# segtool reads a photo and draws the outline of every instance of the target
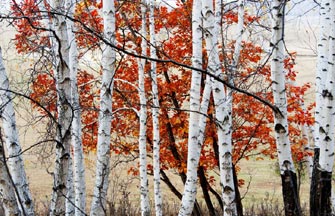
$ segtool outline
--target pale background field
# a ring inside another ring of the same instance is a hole
[[[299,18],[299,14],[303,7],[306,12],[310,4],[298,8],[288,20],[290,21],[286,24],[286,39],[287,47],[290,52],[296,51],[298,53],[296,61],[296,70],[300,72],[296,83],[314,82],[316,63],[316,40],[318,28],[317,11],[313,11],[306,16]],[[241,169],[238,177],[245,180],[246,186],[250,180],[249,188],[245,186],[241,188],[241,195],[245,196],[243,201],[246,206],[250,205],[254,202],[265,201],[269,199],[277,200],[281,202],[281,181],[276,169],[275,160],[270,160],[258,161],[251,159],[248,161],[242,160],[240,165]],[[44,203],[48,202],[51,193],[52,183],[52,176],[47,172],[52,172],[52,157],[47,156],[46,161],[37,156],[36,150],[25,152],[24,157],[25,165],[34,199],[38,201],[40,207],[42,208]],[[29,56],[23,57],[17,54],[13,48],[13,44],[11,40],[15,33],[4,22],[0,22],[0,45],[2,48],[8,73],[12,82],[17,84],[24,85],[22,81],[27,78],[24,72],[30,66],[32,57]],[[29,127],[24,127],[27,123],[25,119],[31,114],[24,111],[23,107],[30,108],[30,105],[28,101],[17,98],[15,102],[19,105],[17,109],[17,119],[20,130],[20,138],[23,149],[27,148],[36,143],[36,138],[40,129],[40,122]],[[128,197],[134,201],[138,201],[137,179],[131,179],[125,173],[126,167],[111,172],[111,180],[116,186],[110,188],[119,192],[121,192],[118,187],[132,188]],[[92,192],[94,176],[95,156],[92,152],[86,161],[87,194],[89,201]],[[305,176],[301,191],[302,202],[308,201],[308,176]],[[166,192],[165,195],[170,200],[176,200],[173,194]],[[312,89],[308,97],[309,102],[313,100],[314,94]],[[178,187],[182,188],[178,177]]]

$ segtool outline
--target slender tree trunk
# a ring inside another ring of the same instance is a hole
[[[231,67],[230,66],[231,71],[229,71],[230,75],[230,80],[231,84],[234,84],[233,79],[233,77],[236,72],[237,71],[240,58],[240,54],[242,46],[242,38],[244,31],[244,17],[245,9],[244,11],[245,0],[239,0],[238,3],[238,17],[237,32],[234,52]],[[243,207],[240,192],[238,186],[238,179],[236,169],[234,164],[233,167],[233,174],[235,190],[235,199],[237,214],[239,216],[243,216]],[[228,88],[228,97],[232,97],[232,90]],[[228,106],[228,103],[227,106],[231,107],[230,109],[232,110],[232,99],[228,100],[226,100],[231,102]]]
[[[232,132],[232,113],[231,94],[226,94],[223,84],[214,79],[212,82],[212,90],[215,107],[215,115],[218,126],[217,128],[218,132],[219,160],[220,174],[220,179],[222,186],[222,196],[224,207],[224,215],[236,215],[235,191],[233,178],[232,165],[232,142],[231,138]],[[206,48],[208,55],[208,71],[214,75],[220,77],[222,70],[221,63],[219,57],[219,51],[218,47],[219,43],[218,39],[220,34],[219,33],[221,26],[221,8],[222,4],[221,1],[215,1],[215,5],[216,11],[214,11],[213,4],[214,3],[206,1],[203,8],[205,36],[206,42]]]
[[[77,81],[78,55],[77,45],[75,37],[75,33],[76,29],[73,22],[67,19],[67,27],[69,46],[69,62],[71,85],[71,102],[73,109],[72,134],[73,161],[73,170],[74,192],[75,215],[80,216],[85,212],[86,202],[86,190],[85,175],[84,158],[82,142],[81,109],[79,101],[79,95]],[[73,17],[75,9],[76,4],[74,0],[66,0],[66,5],[68,12],[68,16]]]
[[[179,212],[179,216],[186,216],[191,214],[193,209],[197,188],[197,179],[198,181],[197,173],[198,161],[200,156],[197,150],[199,130],[198,129],[199,116],[200,102],[200,94],[201,76],[200,72],[193,70],[192,73],[191,85],[190,94],[190,111],[189,124],[188,147],[187,172],[187,179],[185,184],[181,207]],[[192,19],[192,47],[193,51],[192,62],[192,66],[196,68],[202,68],[202,47],[201,8],[202,0],[193,0]]]
[[[4,210],[5,216],[18,216],[22,215],[21,211],[20,211],[18,203],[16,199],[15,189],[14,189],[10,174],[8,171],[9,170],[7,164],[4,149],[2,137],[0,137],[1,141],[0,142],[0,186],[1,196],[2,206]]]
[[[1,116],[2,120],[5,140],[5,143],[8,150],[8,165],[13,181],[18,192],[18,198],[22,203],[22,210],[25,215],[34,215],[34,207],[30,191],[28,182],[24,168],[23,158],[21,154],[22,151],[19,140],[18,131],[16,127],[16,122],[15,113],[12,101],[12,96],[10,92],[4,91],[0,91]],[[0,49],[0,83],[1,88],[10,90],[9,83],[4,65],[2,58],[1,47]]]
[[[285,7],[286,1],[273,0],[272,5],[272,34],[271,43],[273,50],[273,56],[271,64],[272,81],[272,85],[274,101],[275,106],[279,109],[280,113],[274,113],[275,117],[274,122],[274,128],[276,140],[282,183],[282,190],[284,201],[285,211],[285,215],[301,215],[301,212],[299,200],[299,195],[297,189],[297,179],[295,171],[294,164],[291,153],[291,148],[289,138],[287,115],[287,104],[285,82],[286,84],[284,65],[284,58],[283,27],[285,16]]]
[[[71,161],[70,147],[71,145],[71,127],[72,117],[71,97],[70,92],[71,88],[69,62],[68,39],[66,21],[63,15],[55,15],[53,22],[53,27],[57,36],[56,42],[54,45],[56,75],[57,102],[58,120],[56,140],[57,140],[56,149],[56,159],[54,175],[54,181],[52,197],[50,209],[50,215],[64,215],[66,212],[66,202],[69,202],[67,191],[73,186],[67,183],[72,183],[69,177],[69,172]],[[51,7],[59,13],[65,13],[65,2],[62,0],[54,0]]]
[[[153,126],[153,158],[154,180],[154,192],[155,208],[155,212],[156,216],[160,216],[163,214],[162,209],[163,205],[162,200],[162,193],[160,184],[160,138],[159,113],[159,109],[160,103],[159,105],[158,90],[157,81],[156,66],[156,62],[152,61],[151,64],[151,78],[152,86],[153,106],[152,110]],[[149,26],[150,32],[150,43],[151,45],[150,50],[150,54],[151,58],[157,58],[156,51],[155,23],[154,11],[155,7],[155,0],[150,0]]]
[[[311,135],[312,131],[309,125],[303,124],[301,128],[302,132],[302,136],[306,141],[306,143],[304,147],[304,150],[310,150],[312,148],[311,145],[312,142],[311,142],[313,135]],[[305,156],[305,159],[307,167],[307,172],[310,180],[312,179],[313,167],[313,157],[309,155]],[[302,106],[304,106],[303,103]]]
[[[140,102],[140,110],[139,114],[140,124],[139,140],[140,174],[140,180],[141,202],[141,212],[142,216],[150,216],[149,191],[148,187],[147,164],[146,136],[147,122],[147,105],[145,91],[145,84],[144,86],[145,78],[145,69],[146,59],[138,59],[139,92]],[[145,39],[147,34],[146,27],[146,6],[147,8],[146,0],[142,0],[141,8],[141,12],[142,22],[140,34],[143,38],[142,37],[141,48],[142,50],[141,55],[146,57],[147,46],[147,42]]]
[[[234,164],[233,166],[233,174],[235,189],[235,197],[237,198],[235,198],[237,213],[238,216],[243,216],[243,207],[242,203],[241,196],[238,186],[238,179],[236,169]]]
[[[110,46],[105,45],[102,56],[103,75],[102,80],[102,84],[100,94],[100,107],[99,120],[97,156],[96,175],[93,197],[90,215],[106,215],[106,204],[108,185],[108,180],[110,169],[110,137],[112,114],[112,105],[113,83],[113,79],[115,71],[115,67],[116,55],[114,50]],[[115,43],[115,12],[114,1],[104,0],[103,3],[104,36],[104,37],[112,43]]]
[[[8,154],[9,158],[7,162],[4,151],[2,134],[0,132],[0,184],[1,198],[6,216],[21,215],[21,212],[19,207],[22,204],[25,215],[34,215],[33,205],[24,168],[23,160],[20,154],[21,153],[16,126],[14,109],[13,107],[11,94],[4,90],[9,89],[9,83],[2,57],[1,46],[0,49],[0,82],[2,90],[0,92],[0,115],[3,125],[5,143],[8,149]],[[19,199],[16,199],[15,189],[18,191]],[[27,200],[27,204],[23,203]]]
[[[203,166],[200,166],[198,170],[198,174],[200,182],[200,183],[203,193],[204,198],[208,209],[209,213],[210,216],[215,216],[217,215],[210,196],[208,186],[209,188],[209,185],[206,178],[205,173]]]
[[[65,216],[71,216],[75,214],[75,204],[74,206],[75,200],[74,187],[73,183],[73,179],[74,175],[72,165],[73,167],[73,164],[72,157],[69,161],[69,167],[68,172],[67,181],[66,185],[68,186],[66,195],[65,208],[66,209]],[[70,151],[71,153],[71,150]]]
[[[320,30],[318,42],[317,57],[316,85],[316,103],[315,114],[314,137],[314,150],[313,169],[311,182],[310,195],[310,216],[318,216],[319,206],[320,195],[321,195],[317,185],[318,185],[320,174],[319,166],[320,146],[322,141],[320,138],[320,133],[319,129],[325,116],[324,115],[324,103],[322,95],[322,92],[325,87],[326,80],[328,69],[328,43],[329,19],[330,21],[329,12],[329,8],[330,0],[320,0]]]

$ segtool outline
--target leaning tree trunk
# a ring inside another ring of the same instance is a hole
[[[150,76],[151,74],[152,89],[153,105],[152,109],[153,129],[153,162],[154,184],[154,189],[155,211],[155,215],[160,216],[163,214],[162,210],[163,206],[162,197],[161,185],[160,174],[160,136],[159,113],[159,108],[160,104],[159,103],[158,90],[156,68],[156,62],[152,61],[151,64],[151,71]],[[155,23],[154,11],[155,7],[155,0],[150,0],[149,26],[150,36],[150,54],[151,58],[157,58],[156,51],[156,46]]]
[[[100,94],[100,106],[99,121],[97,153],[96,177],[90,215],[106,215],[106,205],[108,185],[108,180],[110,169],[110,137],[112,114],[112,104],[113,84],[113,80],[115,69],[116,54],[112,47],[105,45],[102,56],[103,75],[102,80],[102,84]],[[111,44],[115,43],[115,12],[114,1],[104,0],[103,3],[104,36]]]
[[[222,186],[222,197],[224,208],[224,215],[237,215],[235,196],[235,188],[233,179],[232,164],[232,96],[229,91],[225,92],[223,84],[215,79],[212,80],[212,90],[215,107],[215,117],[218,125],[217,129],[218,133],[219,159],[220,179]],[[204,26],[205,32],[206,48],[208,55],[208,72],[215,76],[220,77],[222,73],[222,69],[219,54],[219,43],[218,39],[220,34],[221,24],[221,11],[222,1],[215,1],[215,5],[216,11],[214,12],[213,5],[214,4],[206,1],[203,12],[204,16]]]
[[[3,138],[1,132],[0,134],[0,185],[1,197],[6,216],[9,215],[21,215],[20,206],[25,215],[34,215],[33,205],[24,168],[23,160],[21,155],[21,148],[19,143],[17,130],[16,128],[15,115],[13,106],[11,93],[7,91],[9,88],[9,83],[4,65],[1,50],[0,46],[0,82],[1,86],[0,95],[0,116],[3,123],[4,137],[8,152],[8,162],[5,156],[3,142]],[[18,199],[16,199],[16,195],[18,195]]]
[[[196,196],[197,188],[197,179],[198,181],[197,173],[198,163],[200,155],[197,150],[199,130],[198,129],[200,102],[201,73],[199,71],[193,70],[192,73],[190,95],[190,111],[189,122],[188,145],[187,174],[187,179],[185,183],[184,192],[182,199],[181,207],[179,211],[179,216],[186,216],[191,214],[193,209]],[[193,54],[192,59],[192,66],[195,68],[202,68],[202,43],[201,10],[202,0],[193,0],[192,19],[192,49]]]
[[[72,135],[73,161],[73,173],[74,189],[74,193],[75,215],[78,216],[84,215],[85,211],[86,203],[86,190],[85,175],[84,158],[82,142],[81,109],[79,101],[79,95],[77,81],[78,55],[77,42],[76,44],[75,33],[76,29],[74,23],[68,19],[67,22],[67,28],[69,47],[69,62],[71,85],[71,104],[73,108]],[[75,10],[76,2],[73,0],[66,0],[66,6],[68,10],[68,16],[73,17]]]
[[[283,30],[284,22],[284,15],[285,1],[274,0],[272,3],[272,7],[271,11],[272,15],[272,32],[271,45],[273,50],[271,66],[272,87],[275,106],[278,108],[278,112],[274,113],[275,118],[274,121],[274,129],[275,135],[281,175],[282,181],[282,188],[285,210],[285,215],[289,216],[292,215],[301,215],[299,196],[297,189],[297,179],[295,171],[294,164],[291,153],[291,149],[289,137],[287,114],[287,103],[285,83],[284,56]]]

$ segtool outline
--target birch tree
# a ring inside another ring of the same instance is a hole
[[[93,198],[92,202],[90,215],[102,215],[106,214],[106,204],[108,185],[108,180],[110,169],[110,140],[111,136],[110,133],[111,129],[112,111],[113,80],[115,72],[115,68],[116,54],[112,47],[105,45],[102,56],[102,68],[103,66],[102,84],[100,92],[100,104],[99,121],[97,154],[96,175]],[[115,12],[114,1],[103,0],[103,12],[104,36],[110,43],[115,44]]]
[[[4,209],[5,216],[20,215],[21,215],[21,212],[19,208],[18,202],[17,202],[14,189],[13,184],[11,181],[11,177],[8,171],[8,168],[6,160],[7,160],[5,156],[4,151],[3,141],[1,139],[0,148],[0,189],[2,205]]]
[[[273,51],[271,65],[271,71],[272,87],[275,106],[280,110],[274,114],[274,129],[277,148],[280,170],[282,181],[282,189],[286,215],[301,215],[299,199],[299,195],[297,191],[297,179],[293,159],[292,159],[288,128],[287,113],[286,83],[284,65],[284,29],[283,29],[285,18],[285,1],[274,0],[272,3],[271,13],[272,17],[272,31],[271,44]]]
[[[184,188],[184,193],[182,199],[181,207],[179,211],[179,216],[184,216],[192,214],[197,187],[197,171],[199,154],[201,154],[197,150],[199,130],[198,129],[200,102],[201,73],[199,71],[193,70],[192,73],[190,93],[190,105],[188,143],[187,175],[187,177]],[[192,66],[195,68],[202,68],[202,19],[201,15],[202,1],[200,0],[194,0],[192,8]]]
[[[334,157],[335,115],[335,103],[334,99],[335,91],[335,68],[334,64],[335,60],[335,0],[328,1],[326,0],[321,2],[320,15],[322,22],[320,34],[322,34],[320,37],[318,58],[317,79],[319,79],[317,83],[317,91],[316,100],[317,104],[316,113],[316,120],[318,128],[316,128],[316,146],[319,147],[319,162],[314,166],[315,172],[315,188],[311,188],[315,191],[310,191],[316,195],[311,196],[311,215],[329,215],[332,213],[331,196],[331,181],[334,162]]]
[[[6,91],[10,87],[2,57],[1,46],[0,48],[0,82],[2,90],[0,92],[0,114],[3,125],[5,143],[8,150],[8,162],[5,156],[2,135],[1,133],[0,135],[0,189],[1,197],[6,216],[9,215],[21,215],[21,211],[19,207],[23,207],[22,211],[26,215],[34,215],[33,204],[24,168],[23,160],[21,155],[21,148],[19,143],[14,110],[12,102],[12,97],[10,93]],[[15,194],[15,189],[19,193]],[[24,201],[28,201],[25,205]]]
[[[10,92],[2,90],[0,93],[1,116],[3,127],[5,143],[8,153],[8,162],[7,162],[11,177],[17,191],[17,205],[23,208],[22,213],[26,215],[34,215],[34,207],[32,197],[30,191],[28,182],[24,168],[24,163],[23,158],[21,154],[22,151],[19,140],[18,131],[16,127],[16,121],[14,109],[12,102],[13,98]],[[0,49],[0,83],[2,89],[9,89],[9,83],[4,65],[2,58],[1,47]],[[3,192],[9,192],[8,190]],[[10,200],[8,204],[10,206]],[[3,160],[6,158],[2,158]]]
[[[85,212],[86,200],[86,190],[84,160],[83,148],[82,143],[81,109],[79,101],[79,97],[77,81],[78,55],[77,42],[76,44],[75,33],[76,29],[73,22],[67,19],[67,28],[69,47],[69,64],[71,84],[71,103],[73,110],[72,133],[73,162],[73,175],[75,198],[74,196],[75,211],[75,215],[81,215]],[[74,0],[66,0],[66,7],[68,11],[68,16],[73,17],[76,5]]]
[[[71,86],[69,60],[67,26],[65,17],[62,15],[54,15],[52,22],[55,33],[55,43],[53,47],[55,55],[55,71],[57,95],[57,103],[58,119],[56,139],[57,140],[56,147],[56,158],[54,176],[54,181],[52,197],[50,207],[50,215],[62,215],[66,213],[66,206],[68,206],[69,199],[66,199],[68,194],[69,189],[72,185],[67,184],[73,179],[69,176],[69,172],[71,161],[71,155],[70,151],[71,141],[71,125],[72,119],[71,94]],[[65,12],[65,0],[52,0],[51,5],[52,9],[61,14]]]
[[[139,138],[139,142],[140,178],[141,207],[141,212],[142,216],[149,216],[150,214],[149,191],[148,187],[147,164],[147,155],[146,144],[147,138],[146,134],[147,126],[147,102],[145,92],[145,84],[144,86],[145,78],[145,69],[146,59],[138,59],[138,88],[140,100],[140,104],[139,119],[140,123]],[[140,35],[142,36],[141,47],[141,56],[146,56],[147,48],[146,33],[147,35],[146,26],[146,14],[147,0],[142,0],[141,7],[141,18],[142,22],[141,26]]]
[[[232,96],[230,91],[227,87],[226,93],[223,84],[216,80],[212,80],[212,90],[215,108],[215,117],[217,126],[218,134],[219,157],[220,179],[222,186],[222,197],[224,208],[224,215],[236,215],[235,190],[232,168]],[[215,14],[213,9],[213,5],[209,3],[207,10],[204,14],[209,25],[205,27],[207,34],[205,34],[206,40],[206,46],[210,61],[209,60],[208,67],[209,72],[216,76],[220,77],[222,73],[221,62],[220,64],[218,45],[219,32],[221,28],[221,15],[222,1],[215,1]],[[242,21],[241,29],[243,29],[243,15],[239,18],[239,22]],[[239,49],[237,49],[236,53],[239,53]],[[241,46],[237,43],[237,47]],[[239,41],[241,44],[241,38]]]
[[[160,184],[160,139],[159,112],[159,108],[160,104],[159,103],[158,92],[156,68],[156,62],[151,62],[151,77],[152,89],[153,105],[152,109],[153,127],[153,157],[154,189],[155,211],[156,216],[162,216],[162,209],[163,205],[162,200],[162,192]],[[150,47],[150,57],[155,59],[157,58],[156,49],[156,43],[155,22],[155,18],[154,14],[155,6],[155,0],[150,0],[149,5],[150,8],[149,13],[149,20],[150,42],[151,46]]]

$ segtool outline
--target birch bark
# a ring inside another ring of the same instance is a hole
[[[151,64],[151,80],[152,86],[153,106],[152,110],[153,126],[153,155],[154,189],[155,211],[156,216],[162,216],[162,209],[163,205],[162,200],[162,193],[160,183],[161,185],[160,176],[160,140],[159,109],[160,105],[159,103],[157,81],[156,66],[156,62],[152,61]],[[155,17],[154,13],[155,7],[155,0],[150,0],[149,24],[150,38],[150,56],[155,59],[157,58],[156,51],[156,45],[155,22]]]
[[[314,136],[314,149],[313,170],[311,183],[310,194],[310,215],[313,216],[318,215],[319,208],[320,192],[317,192],[320,175],[319,165],[320,145],[322,141],[320,138],[320,129],[322,122],[325,117],[324,112],[324,108],[325,104],[322,96],[322,92],[326,85],[326,79],[328,71],[328,51],[329,45],[328,40],[329,32],[328,34],[330,22],[329,24],[330,17],[329,10],[330,0],[320,0],[320,10],[319,14],[320,22],[320,28],[318,41],[317,52],[317,58],[316,79],[315,83],[316,91],[316,104],[315,113]]]
[[[21,215],[21,211],[20,211],[18,203],[16,199],[14,188],[10,178],[10,176],[7,169],[7,165],[5,162],[6,158],[3,156],[5,155],[3,151],[4,147],[1,139],[0,148],[0,190],[1,196],[2,206],[4,209],[5,216],[17,216]]]
[[[22,150],[20,144],[18,135],[18,131],[16,127],[16,121],[14,109],[12,101],[12,96],[10,92],[4,91],[0,91],[0,99],[1,115],[3,126],[5,143],[7,150],[9,159],[7,163],[9,168],[9,170],[18,193],[19,198],[16,198],[21,202],[23,209],[21,209],[25,215],[34,215],[34,207],[30,191],[28,182],[24,168],[24,163],[23,158],[21,154]],[[9,89],[9,83],[3,61],[2,57],[1,48],[0,49],[0,83],[1,88],[5,89]]]
[[[7,160],[5,157],[3,144],[2,137],[0,137],[0,189],[1,197],[6,216],[17,215],[21,215],[21,212],[19,208],[19,204],[16,198],[15,189],[14,191],[13,182],[15,185],[16,189],[20,190],[19,193],[21,199],[28,199],[23,196],[26,192],[30,197],[30,192],[28,186],[27,180],[25,178],[25,173],[23,167],[23,161],[21,155],[20,158],[10,158],[12,161],[10,166],[5,160]],[[21,149],[17,149],[19,145],[16,128],[15,117],[13,106],[11,102],[12,98],[10,93],[2,90],[0,92],[0,114],[3,124],[4,136],[7,148],[12,148],[11,152],[11,156],[14,156],[21,153]],[[9,89],[9,84],[0,47],[0,80],[1,88],[5,89]],[[33,208],[29,213],[29,209],[24,205],[24,212],[28,215],[34,215]],[[12,183],[9,171],[9,170],[11,170],[13,181]],[[31,208],[33,207],[31,198],[28,200],[26,200],[31,202]],[[13,167],[15,165],[15,161],[17,161],[17,165]],[[19,150],[17,152],[12,150]],[[17,176],[21,174],[24,176]],[[22,181],[23,178],[26,182]],[[14,179],[14,178],[16,178],[16,183]],[[22,185],[24,182],[26,185]],[[24,191],[25,188],[28,191]],[[8,156],[10,157],[10,152]],[[19,187],[24,186],[24,188]]]
[[[331,215],[332,211],[331,196],[331,185],[332,173],[334,162],[334,140],[335,132],[334,134],[335,124],[335,103],[334,99],[335,91],[335,65],[335,21],[335,0],[328,1],[322,1],[322,7],[327,10],[324,15],[325,22],[330,24],[324,27],[328,29],[321,29],[321,33],[325,34],[328,41],[328,53],[324,53],[328,56],[327,61],[328,65],[321,65],[325,67],[323,72],[327,75],[324,83],[317,83],[321,85],[318,89],[322,95],[317,94],[320,100],[318,101],[322,107],[318,124],[319,128],[317,128],[318,139],[317,143],[319,148],[319,164],[313,168],[318,170],[315,172],[316,176],[316,182],[317,184],[314,192],[316,195],[315,199],[316,205],[311,211],[311,215]]]
[[[55,55],[55,66],[56,70],[55,73],[56,79],[57,99],[58,122],[56,140],[57,140],[56,147],[56,158],[54,176],[54,181],[52,197],[50,207],[50,215],[62,215],[66,214],[66,206],[69,206],[69,199],[66,199],[69,190],[72,186],[71,178],[69,175],[71,160],[70,148],[71,144],[71,127],[72,117],[71,97],[70,93],[71,87],[69,63],[68,40],[66,21],[64,16],[60,15],[55,15],[52,20],[53,27],[56,34],[55,44],[53,48]],[[53,10],[57,11],[57,13],[65,13],[65,4],[64,0],[53,0],[51,5]]]
[[[198,129],[200,102],[201,73],[197,71],[193,70],[192,73],[190,95],[190,109],[189,124],[188,147],[187,172],[187,179],[185,183],[184,192],[182,199],[181,207],[179,211],[179,216],[185,216],[191,214],[194,206],[194,201],[196,196],[197,186],[197,171],[199,158],[201,154],[197,150],[199,130]],[[202,68],[202,19],[201,15],[202,1],[200,0],[194,0],[192,8],[192,50],[193,54],[192,59],[192,66],[196,68]]]
[[[285,19],[285,9],[284,11],[286,1],[274,0],[272,3],[271,15],[272,13],[272,33],[271,44],[273,51],[271,65],[271,70],[272,88],[275,106],[279,109],[280,113],[274,113],[274,129],[278,154],[280,170],[282,181],[282,186],[285,209],[285,215],[301,215],[299,199],[299,195],[297,191],[297,181],[293,159],[292,159],[288,128],[287,113],[286,83],[284,65],[284,31],[283,26]]]
[[[97,160],[96,169],[96,177],[90,215],[102,215],[106,214],[106,204],[108,185],[108,178],[110,170],[110,137],[112,114],[112,105],[113,83],[113,79],[115,72],[116,52],[109,46],[105,45],[102,56],[103,75],[100,96],[100,108],[99,119]],[[103,9],[104,31],[104,35],[111,43],[115,43],[115,12],[114,1],[107,0],[103,0]]]
[[[72,134],[73,161],[73,167],[74,193],[75,215],[79,216],[84,214],[86,205],[86,192],[85,175],[84,158],[82,142],[81,109],[79,101],[79,97],[77,81],[78,55],[77,45],[75,37],[75,33],[76,29],[73,22],[67,19],[67,29],[69,45],[69,64],[71,84],[71,102],[73,109]],[[75,6],[76,5],[74,0],[66,0],[66,7],[68,11],[68,16],[72,17],[74,16]]]
[[[146,59],[138,59],[138,83],[139,87],[138,88],[140,100],[140,106],[139,119],[140,123],[139,142],[140,178],[141,205],[141,212],[142,216],[150,216],[149,191],[148,187],[147,164],[147,154],[146,145],[147,115],[147,102],[145,92],[145,88],[144,84],[145,80],[145,69]],[[142,22],[141,26],[140,35],[142,36],[141,47],[141,55],[146,56],[147,47],[146,34],[147,36],[146,25],[146,12],[147,2],[146,0],[142,0],[141,9],[141,18]]]
[[[222,198],[224,206],[224,215],[237,215],[235,199],[235,190],[233,178],[232,161],[232,142],[231,138],[232,132],[232,95],[228,88],[226,93],[223,84],[216,80],[212,80],[212,90],[215,107],[215,115],[217,123],[219,152],[220,175],[220,179],[222,186]],[[214,75],[220,77],[222,73],[221,63],[219,57],[218,40],[221,27],[221,11],[222,1],[215,1],[215,5],[216,11],[214,11],[212,3],[206,2],[203,13],[205,18],[204,26],[206,43],[206,48],[208,55],[209,62],[208,63],[208,71]],[[234,59],[237,65],[240,48],[240,44],[237,43]],[[243,14],[239,19],[239,26],[242,28],[237,31],[243,31]],[[241,38],[237,42],[241,43]],[[239,38],[243,37],[239,34]]]

